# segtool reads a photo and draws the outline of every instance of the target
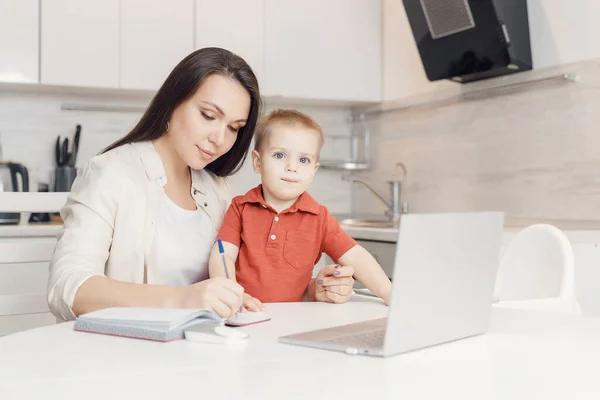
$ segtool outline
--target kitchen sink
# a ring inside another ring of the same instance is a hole
[[[350,227],[365,228],[395,228],[394,223],[384,216],[369,214],[371,215],[340,215],[334,216],[341,225],[345,225]]]
[[[395,227],[393,222],[388,220],[382,219],[374,219],[352,218],[339,218],[338,221],[341,225],[344,225],[352,227],[371,228],[393,228]]]
[[[333,215],[340,224],[343,230],[347,233],[359,243],[368,250],[375,244],[372,243],[380,243],[376,246],[381,246],[385,243],[395,244],[397,240],[399,226],[394,224],[386,215],[370,213],[354,213],[350,214]],[[393,260],[390,265],[393,265]]]

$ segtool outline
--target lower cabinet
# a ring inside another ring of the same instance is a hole
[[[49,271],[49,262],[56,239],[52,237],[19,237],[0,237],[0,251],[5,254],[0,259],[0,336],[57,323],[56,318],[51,314],[47,305],[46,294],[46,288]]]

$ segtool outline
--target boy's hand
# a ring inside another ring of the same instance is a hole
[[[352,297],[354,281],[353,277],[354,271],[353,267],[349,266],[342,266],[336,264],[329,265],[321,269],[314,280],[315,284],[315,293],[314,297],[315,301],[335,303],[345,303]]]
[[[263,311],[264,309],[264,305],[257,299],[246,293],[244,293],[243,296],[243,312],[249,311],[254,312]]]

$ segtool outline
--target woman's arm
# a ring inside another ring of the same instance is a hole
[[[103,304],[99,303],[91,307],[88,301],[84,301],[84,306],[77,305],[81,300],[80,287],[93,276],[105,277],[105,265],[108,258],[113,236],[113,228],[117,207],[115,196],[115,174],[93,159],[84,165],[78,173],[66,203],[61,211],[64,227],[58,239],[50,265],[47,294],[50,311],[56,316],[64,320],[72,320],[81,313],[101,308]],[[75,314],[73,308],[79,310]]]
[[[188,286],[174,286],[128,283],[117,281],[101,276],[93,276],[83,283],[77,293],[72,309],[75,316],[100,309],[111,307],[145,307],[168,308],[200,308],[215,311],[223,318],[234,316],[242,303],[243,288],[232,280],[220,278],[207,280]]]
[[[105,265],[108,258],[113,239],[115,215],[119,209],[120,202],[117,193],[119,186],[128,186],[131,190],[131,185],[123,184],[121,169],[113,163],[109,166],[105,163],[90,161],[80,171],[66,203],[61,212],[64,223],[64,228],[58,239],[50,267],[47,291],[47,297],[50,310],[56,316],[64,320],[72,320],[82,314],[113,306],[204,308],[215,311],[225,318],[237,310],[242,302],[243,288],[231,280],[215,279],[188,286],[176,287],[130,283],[113,280],[105,277]]]
[[[183,294],[180,290],[185,287],[139,284],[122,282],[110,279],[104,276],[92,276],[82,284],[76,294],[73,305],[72,310],[75,316],[83,314],[100,309],[119,306],[124,307],[163,307],[178,308],[182,306],[181,301]]]
[[[85,313],[113,306],[124,306],[165,307],[178,305],[183,294],[180,288],[164,286],[127,283],[110,279],[105,276],[105,265],[108,258],[113,238],[115,216],[119,206],[116,187],[120,186],[119,181],[112,168],[101,161],[92,160],[82,168],[65,205],[61,211],[64,223],[64,228],[57,242],[51,264],[48,288],[48,301],[52,312],[58,317],[69,320]]]

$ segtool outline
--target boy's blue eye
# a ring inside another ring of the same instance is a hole
[[[300,160],[301,163],[306,164],[310,163],[310,159],[306,157],[301,157]]]
[[[280,152],[278,152],[273,155],[278,159],[282,159],[284,158],[284,154]]]

